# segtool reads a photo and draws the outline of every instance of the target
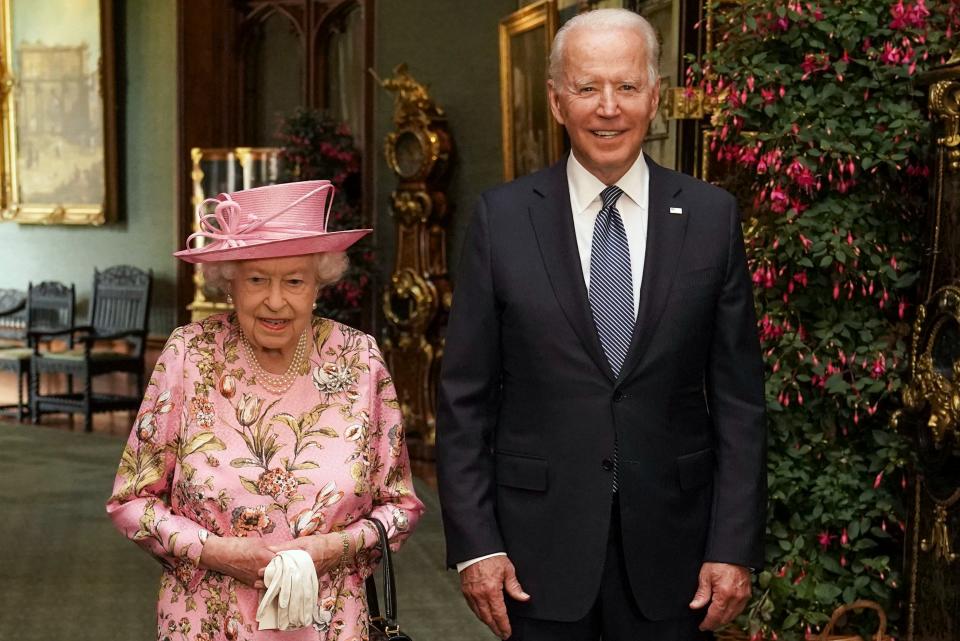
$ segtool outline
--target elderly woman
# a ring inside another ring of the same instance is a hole
[[[320,288],[340,278],[347,264],[343,251],[370,230],[325,231],[333,189],[327,180],[262,187],[218,196],[215,213],[201,216],[201,235],[209,242],[174,254],[187,262],[202,262],[208,278],[227,292],[236,310],[176,329],[163,349],[123,455],[107,510],[118,530],[162,561],[158,607],[158,639],[206,641],[280,639],[288,641],[366,639],[367,613],[363,580],[372,572],[377,533],[369,518],[378,519],[386,528],[392,549],[398,547],[414,527],[424,507],[414,494],[396,392],[374,339],[363,332],[311,314]],[[303,550],[314,565],[317,581],[312,624],[295,630],[268,630],[257,617],[268,564],[286,550]]]

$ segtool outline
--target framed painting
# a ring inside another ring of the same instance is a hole
[[[0,32],[2,36],[0,72],[3,107],[0,164],[0,215],[4,220],[40,224],[99,225],[114,220],[117,195],[117,155],[114,32],[114,0],[0,0]]]
[[[502,144],[505,180],[511,180],[546,167],[559,159],[563,152],[563,130],[551,114],[547,97],[548,57],[551,44],[557,29],[557,8],[554,0],[540,0],[521,9],[502,19],[499,26]]]

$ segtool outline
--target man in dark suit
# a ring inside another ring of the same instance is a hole
[[[471,608],[498,636],[526,641],[603,640],[658,641],[706,638],[741,612],[750,594],[749,569],[762,565],[765,500],[765,442],[763,372],[739,215],[733,197],[716,187],[658,166],[640,150],[659,101],[656,34],[645,20],[626,10],[602,10],[581,15],[568,22],[555,38],[548,87],[552,113],[568,132],[573,152],[556,166],[483,193],[467,234],[449,324],[441,378],[438,423],[438,473],[449,564],[459,569],[463,592]]]

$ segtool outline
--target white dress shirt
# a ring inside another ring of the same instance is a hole
[[[615,206],[622,217],[630,253],[632,278],[634,318],[638,310],[646,247],[649,195],[649,172],[642,152],[628,171],[615,183],[623,192]],[[568,158],[566,170],[577,245],[585,284],[589,290],[591,252],[594,226],[602,205],[600,194],[607,186],[584,167],[571,152]],[[497,552],[456,564],[458,572],[482,560],[507,554],[504,552]]]
[[[634,318],[638,310],[644,265],[647,231],[649,191],[649,172],[642,152],[633,165],[615,184],[624,192],[615,205],[622,218],[630,252],[632,277]],[[582,166],[571,152],[566,168],[576,237],[585,284],[589,290],[591,250],[595,223],[602,205],[600,194],[607,186]]]

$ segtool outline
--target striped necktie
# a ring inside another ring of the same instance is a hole
[[[632,273],[629,247],[623,222],[616,203],[623,191],[615,186],[609,186],[601,192],[602,207],[596,219],[592,240],[590,263],[590,284],[588,294],[590,306],[602,348],[615,377],[618,376],[627,354],[633,331],[634,322]]]

